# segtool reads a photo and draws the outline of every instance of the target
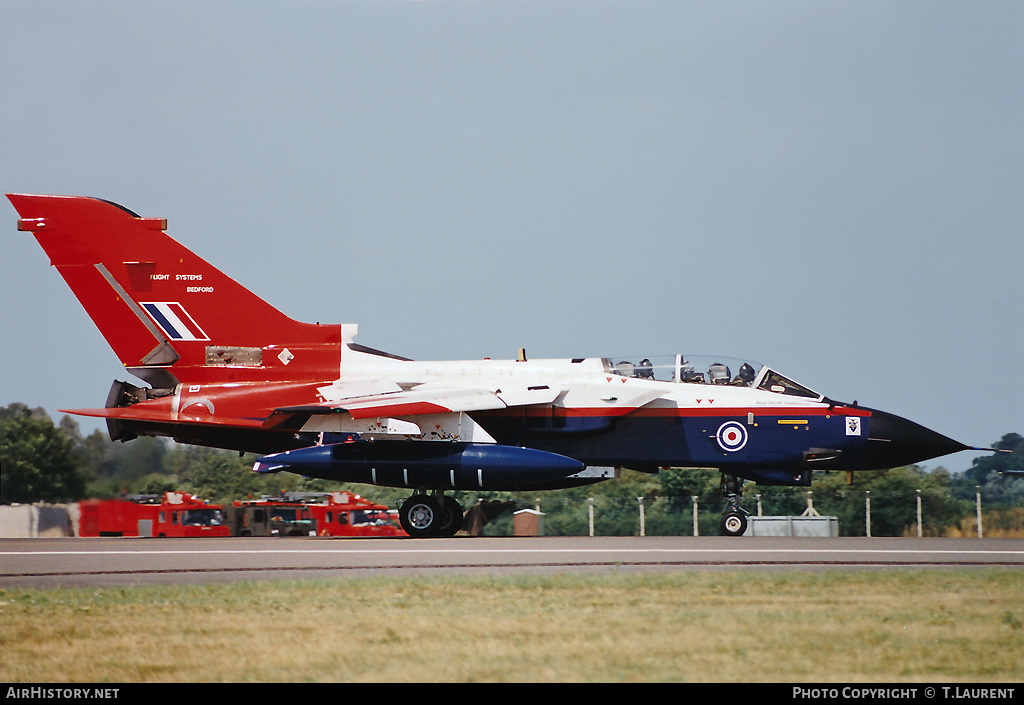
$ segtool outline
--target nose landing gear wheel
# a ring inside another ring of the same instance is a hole
[[[722,473],[721,490],[725,498],[725,509],[721,523],[721,531],[724,536],[740,536],[744,534],[748,524],[747,513],[741,506],[743,479],[729,474]]]
[[[745,515],[741,513],[728,513],[723,516],[721,525],[722,531],[725,535],[734,536],[740,536],[745,533],[747,526],[747,519]]]

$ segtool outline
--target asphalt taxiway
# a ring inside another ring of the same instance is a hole
[[[102,586],[423,574],[494,574],[660,570],[746,569],[922,568],[983,567],[1024,568],[1024,539],[689,537],[570,537],[409,539],[255,538],[189,539],[92,538],[0,539],[0,587],[35,586]]]

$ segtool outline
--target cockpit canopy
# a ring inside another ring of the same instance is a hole
[[[745,360],[715,356],[692,356],[676,355],[635,358],[625,358],[617,361],[613,358],[604,358],[605,369],[610,373],[628,377],[680,383],[743,386],[780,394],[820,400],[823,396],[795,382],[762,364]]]

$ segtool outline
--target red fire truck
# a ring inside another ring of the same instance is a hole
[[[409,535],[398,525],[397,511],[389,510],[387,506],[373,503],[359,495],[348,492],[332,492],[324,497],[324,501],[309,505],[317,527],[317,536],[405,536]]]
[[[222,506],[208,503],[184,492],[168,492],[161,495],[139,495],[110,500],[87,500],[80,502],[79,535],[85,537],[102,536],[189,537],[230,536],[230,531],[224,520]]]

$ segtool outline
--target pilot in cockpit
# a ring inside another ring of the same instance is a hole
[[[740,368],[738,374],[731,382],[731,386],[750,386],[754,380],[756,372],[754,368],[749,363],[744,363]]]

